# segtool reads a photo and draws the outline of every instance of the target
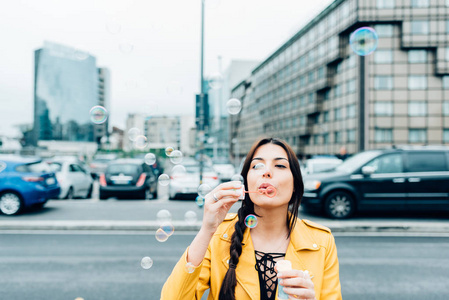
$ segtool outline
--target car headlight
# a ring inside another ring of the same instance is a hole
[[[312,191],[316,190],[321,186],[321,182],[316,180],[306,180],[304,184],[304,189],[307,190]]]

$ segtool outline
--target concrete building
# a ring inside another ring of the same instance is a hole
[[[96,58],[88,53],[77,49],[45,41],[43,48],[35,50],[34,99],[34,122],[32,138],[32,145],[37,146],[39,141],[88,142],[100,143],[101,135],[106,133],[107,124],[95,125],[90,121],[90,109],[94,106],[102,104],[108,109],[109,79],[109,74],[106,69],[96,67]]]
[[[98,74],[98,105],[108,108],[108,115],[110,116],[111,113],[110,108],[110,74],[109,69],[105,68],[97,68]],[[102,140],[106,139],[106,143],[108,143],[109,133],[109,117],[104,123],[100,124],[94,124],[94,139],[97,143]]]
[[[345,147],[349,153],[399,144],[449,144],[449,2],[442,0],[336,0],[296,34],[253,70],[251,75],[232,89],[232,93],[243,98],[243,108],[240,114],[233,119],[231,136],[238,142],[240,155],[244,155],[258,136],[274,136],[283,138],[291,144],[298,155],[327,154],[338,154],[341,148]],[[367,25],[375,29],[379,37],[377,51],[365,57],[356,55],[350,48],[349,38],[352,31]]]
[[[251,71],[261,62],[252,60],[232,60],[227,68],[221,74],[221,69],[219,73],[221,75],[221,82],[217,84],[217,82],[212,86],[216,87],[211,89],[208,85],[207,91],[209,99],[209,106],[210,110],[209,114],[210,118],[209,138],[205,146],[206,154],[211,157],[230,158],[229,147],[230,143],[229,138],[230,134],[229,125],[229,115],[226,108],[226,103],[231,97],[231,88],[244,79],[251,75]]]

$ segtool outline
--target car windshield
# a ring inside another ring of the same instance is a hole
[[[381,151],[367,151],[355,155],[351,157],[346,160],[340,165],[335,168],[336,171],[338,171],[347,173],[351,173],[362,166],[369,161],[381,153]]]
[[[32,163],[18,166],[16,169],[16,171],[20,172],[31,173],[37,173],[52,172],[48,164],[40,162],[35,162],[37,163]]]
[[[124,173],[125,174],[133,174],[139,172],[140,168],[138,165],[132,164],[113,164],[108,167],[108,172],[114,174]]]
[[[340,162],[336,161],[328,161],[324,162],[319,162],[313,163],[312,162],[311,167],[314,173],[332,170],[333,169],[337,166],[341,164]]]
[[[52,162],[54,163],[49,164],[49,166],[52,172],[60,172],[62,168],[62,164],[60,163]]]

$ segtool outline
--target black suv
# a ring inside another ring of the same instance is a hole
[[[449,210],[449,147],[439,146],[422,146],[416,147],[409,146],[405,147],[396,147],[391,149],[371,150],[359,153],[348,159],[342,164],[328,172],[304,176],[305,193],[301,204],[306,211],[323,210],[328,217],[340,219],[349,217],[356,211],[379,210],[431,210],[436,211]]]
[[[140,159],[119,159],[109,163],[104,174],[101,174],[99,180],[100,185],[99,198],[103,200],[112,197],[131,199],[147,199],[151,197],[156,200],[157,196],[157,185],[158,181],[153,169]]]

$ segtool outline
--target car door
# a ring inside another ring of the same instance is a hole
[[[72,181],[72,185],[74,189],[74,195],[78,196],[83,195],[84,195],[86,187],[84,185],[84,175],[85,175],[82,169],[76,164],[70,164],[69,167],[69,173]]]
[[[407,200],[406,205],[408,209],[434,209],[447,208],[449,203],[449,165],[447,153],[443,151],[411,151],[406,153],[406,168],[407,192]]]
[[[359,184],[359,190],[361,198],[359,205],[359,209],[368,209],[366,208],[383,210],[394,209],[404,209],[406,201],[406,180],[403,171],[404,167],[403,156],[401,152],[395,153],[388,153],[377,157],[366,164],[365,166],[371,167],[373,174],[366,174]]]

